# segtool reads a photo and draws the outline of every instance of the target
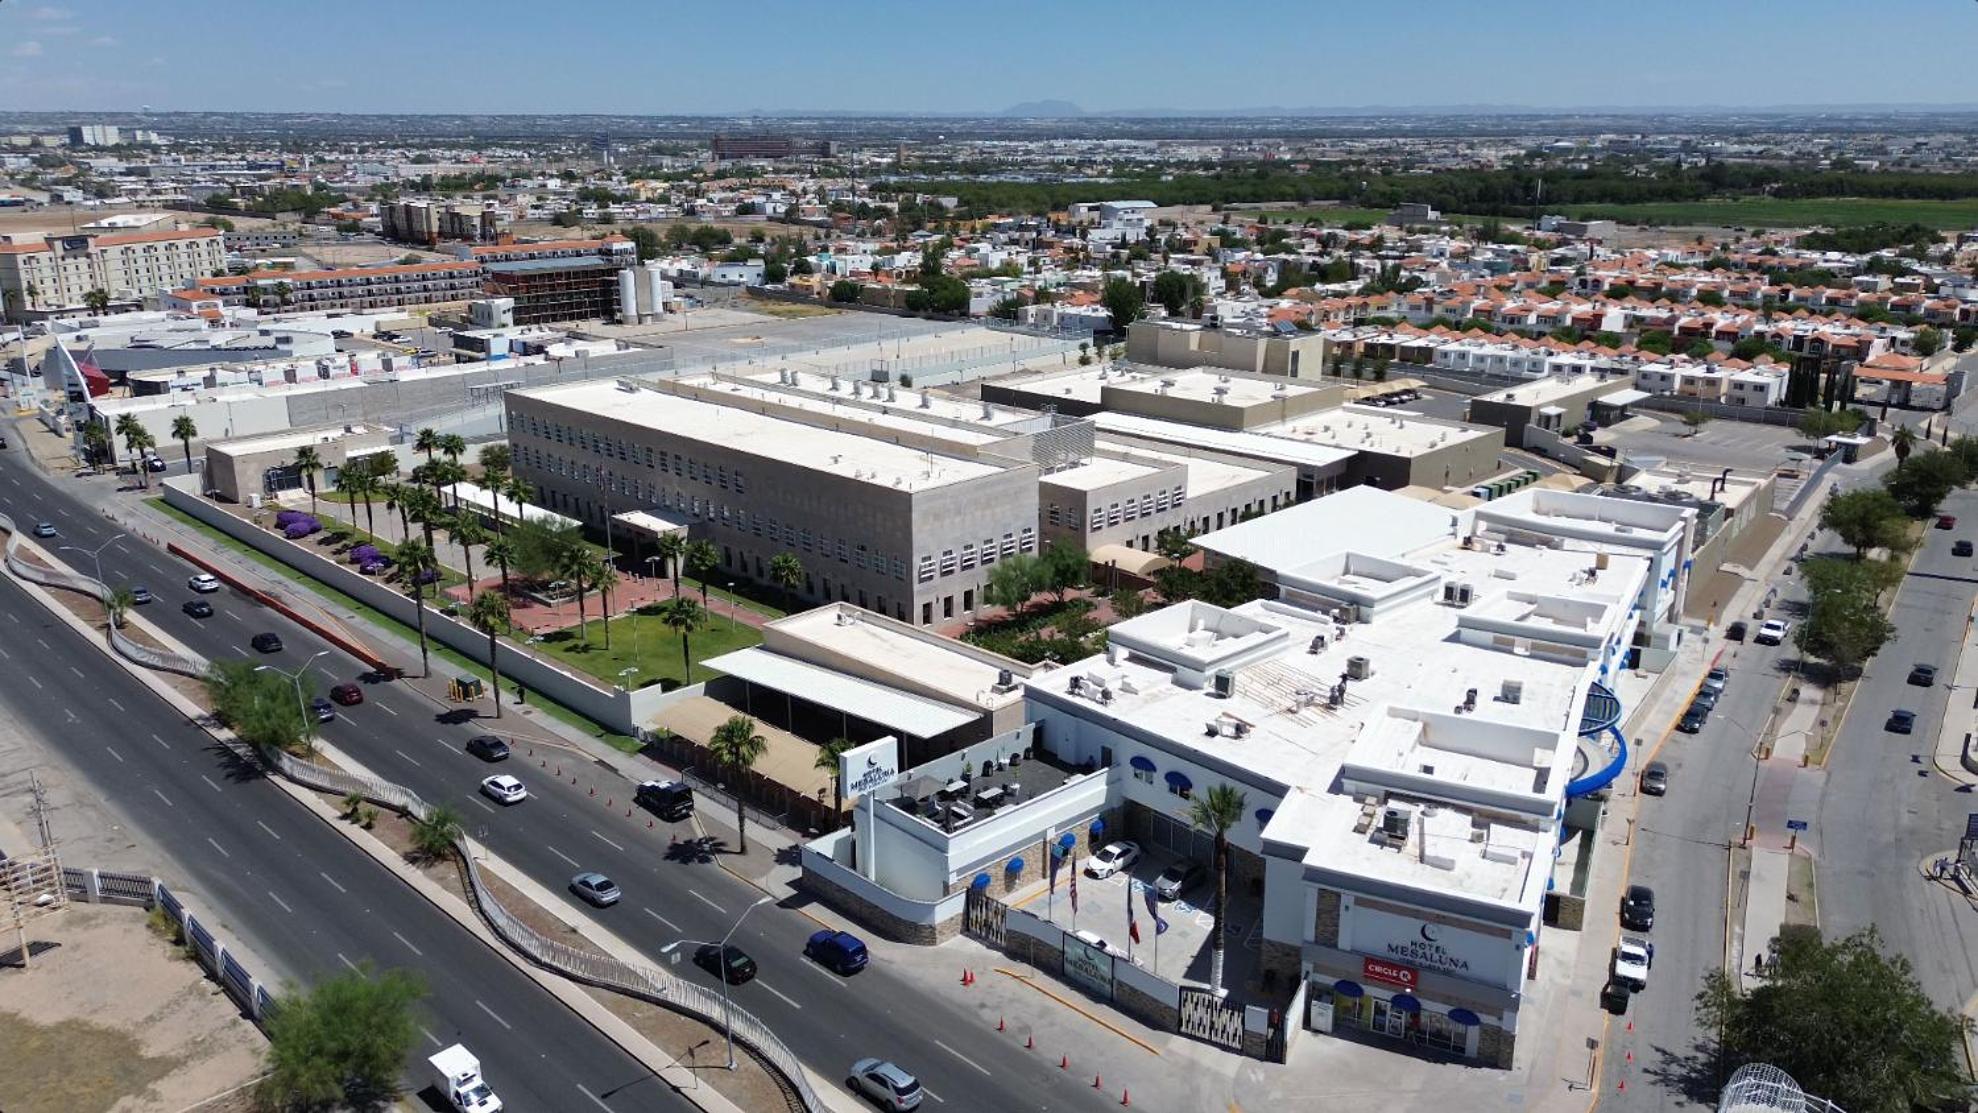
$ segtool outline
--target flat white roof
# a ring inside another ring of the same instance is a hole
[[[1615,406],[1626,406],[1643,400],[1653,396],[1650,392],[1630,388],[1613,392],[1595,399],[1597,403]]]
[[[498,499],[487,489],[470,481],[462,481],[456,485],[459,501],[471,505],[496,517],[542,523],[557,528],[566,528],[580,524],[577,520],[529,503],[518,504],[505,496]]]
[[[1101,432],[1146,438],[1184,447],[1197,447],[1275,462],[1317,468],[1332,468],[1352,458],[1355,452],[1323,443],[1255,432],[1220,429],[1134,415],[1101,411],[1091,418]]]
[[[1588,374],[1569,376],[1549,376],[1521,383],[1479,396],[1474,400],[1538,406],[1548,404],[1574,393],[1599,386],[1605,380],[1600,376]]]
[[[1495,435],[1496,431],[1477,427],[1434,422],[1398,415],[1390,410],[1349,405],[1255,428],[1254,432],[1269,437],[1328,445],[1347,450],[1375,452],[1396,456],[1412,457],[1454,443]]]
[[[745,376],[751,383],[760,387],[767,397],[783,398],[791,404],[803,404],[804,398],[882,405],[909,418],[932,418],[991,427],[1036,421],[1035,413],[991,404],[986,410],[982,404],[932,390],[920,390],[839,376],[838,390],[831,390],[832,375],[805,370],[786,369],[792,380],[786,384],[778,382],[779,371],[768,368]],[[712,375],[690,376],[680,381],[709,385],[715,380]],[[855,381],[859,394],[853,394]]]
[[[1021,680],[1039,669],[939,635],[907,627],[848,604],[827,605],[773,621],[773,630],[906,679],[961,704],[993,709],[1021,700],[1021,685],[1000,692],[994,690],[1005,667]]]
[[[209,443],[207,447],[235,456],[287,450],[308,446],[331,444],[343,440],[372,435],[383,435],[385,430],[369,426],[336,424],[306,428],[285,430],[281,432]]]
[[[1216,459],[1189,455],[1140,443],[1130,444],[1114,441],[1099,440],[1094,443],[1100,449],[1130,453],[1143,458],[1184,465],[1187,469],[1186,498],[1199,498],[1261,478],[1270,473],[1259,467],[1248,467]]]
[[[1128,460],[1094,456],[1077,465],[1053,472],[1043,477],[1042,482],[1071,489],[1088,491],[1132,479],[1155,475],[1158,469]]]
[[[753,646],[706,660],[704,666],[819,704],[915,738],[931,738],[974,721],[977,715],[930,698],[916,695]]]
[[[866,435],[813,425],[644,388],[625,390],[609,379],[589,382],[515,391],[511,394],[587,414],[663,431],[669,435],[855,480],[911,491],[927,490],[996,474],[1002,469],[987,463],[919,450]]]
[[[1328,555],[1349,550],[1368,553],[1403,555],[1428,545],[1455,537],[1460,515],[1447,508],[1369,486],[1357,486],[1193,538],[1196,546],[1225,557],[1244,560],[1272,573],[1290,572]]]
[[[841,428],[849,426],[866,428],[876,431],[871,435],[886,435],[882,431],[898,431],[938,437],[960,444],[975,445],[991,444],[1003,438],[996,434],[972,428],[960,428],[924,420],[931,412],[914,408],[920,395],[909,392],[902,394],[895,387],[895,397],[905,401],[888,404],[872,398],[879,408],[869,408],[852,397],[848,384],[838,395],[776,390],[762,385],[713,380],[712,376],[692,376],[676,381],[709,389],[725,399],[785,406],[826,419]]]
[[[1199,369],[1182,370],[1151,368],[1137,368],[1128,374],[1114,376],[1101,385],[1123,390],[1184,398],[1197,401],[1244,407],[1313,394],[1316,389],[1287,378],[1246,376]]]

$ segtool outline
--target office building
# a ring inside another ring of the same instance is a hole
[[[67,128],[68,145],[74,147],[106,147],[120,145],[123,141],[120,128],[114,125],[92,124],[94,125],[72,125]]]
[[[438,262],[310,271],[264,271],[196,279],[191,285],[202,293],[220,296],[227,306],[254,306],[266,310],[364,310],[403,306],[466,302],[481,295],[482,267],[472,262]]]
[[[94,289],[108,294],[114,303],[133,307],[187,284],[190,280],[225,269],[226,253],[221,232],[210,227],[101,234],[76,233],[0,239],[0,298],[9,321],[24,321],[89,312],[86,299]]]
[[[1327,341],[1322,333],[1302,331],[1289,324],[1262,326],[1227,325],[1219,328],[1179,319],[1136,321],[1128,327],[1127,357],[1130,362],[1149,368],[1177,368],[1212,367],[1261,374],[1316,379],[1324,374]]]
[[[835,157],[838,152],[835,140],[766,135],[743,136],[717,135],[710,140],[714,161],[758,160],[774,160]]]

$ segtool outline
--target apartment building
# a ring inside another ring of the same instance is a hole
[[[255,305],[260,307],[305,310],[359,310],[468,301],[481,295],[482,267],[472,262],[443,262],[311,271],[257,271],[244,275],[198,278],[190,286],[202,294],[219,296],[227,306]]]
[[[101,289],[116,303],[140,303],[186,285],[190,280],[224,270],[227,255],[221,232],[210,227],[91,235],[83,233],[0,239],[0,297],[8,321],[26,321],[86,311],[89,292]]]
[[[842,601],[923,626],[973,611],[995,562],[1038,549],[1038,467],[1029,460],[976,451],[994,438],[958,430],[951,435],[862,409],[833,414],[798,399],[741,398],[705,384],[624,380],[511,391],[504,397],[517,474],[537,487],[537,504],[597,526],[636,530],[639,521],[658,521],[714,543],[722,553],[718,575],[769,582],[771,560],[783,553],[795,554],[805,571],[793,594],[806,602]]]

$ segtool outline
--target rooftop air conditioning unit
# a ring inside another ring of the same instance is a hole
[[[1219,670],[1213,674],[1213,692],[1219,698],[1230,698],[1234,692],[1234,673],[1228,670]]]
[[[1349,678],[1355,680],[1365,680],[1372,676],[1374,671],[1370,658],[1358,655],[1348,657],[1346,671]]]
[[[1008,669],[1001,669],[998,673],[997,681],[992,690],[1001,693],[1015,689],[1016,685],[1013,671]]]
[[[1521,704],[1523,681],[1514,679],[1506,679],[1502,681],[1499,700],[1508,704]]]
[[[1411,810],[1404,807],[1390,806],[1383,809],[1381,817],[1381,832],[1391,841],[1399,842],[1406,840],[1411,826],[1412,816]]]
[[[1445,582],[1443,586],[1443,593],[1442,600],[1445,604],[1457,607],[1467,607],[1472,603],[1474,595],[1474,586],[1466,582]]]

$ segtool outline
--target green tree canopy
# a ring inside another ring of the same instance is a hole
[[[1865,557],[1868,550],[1879,548],[1900,549],[1908,539],[1907,517],[1901,504],[1885,490],[1862,488],[1836,494],[1827,500],[1821,511],[1820,526],[1835,533],[1856,552],[1858,558]]]
[[[1971,475],[1964,460],[1957,454],[1944,451],[1928,451],[1912,455],[1884,475],[1884,486],[1908,514],[1920,518],[1932,515],[1950,491],[1970,481]]]
[[[1840,673],[1851,673],[1880,650],[1895,630],[1881,607],[1880,596],[1886,585],[1886,573],[1874,562],[1817,558],[1804,561],[1800,567],[1811,597],[1806,618],[1794,632],[1795,645],[1807,654],[1828,663]]]
[[[403,1068],[420,1035],[414,1007],[426,994],[418,975],[399,969],[374,975],[366,965],[356,970],[328,976],[305,991],[292,986],[267,1024],[269,1073],[260,1085],[263,1103],[271,1108],[304,1110],[367,1109],[391,1104],[397,1097]]]
[[[1139,283],[1115,277],[1107,279],[1101,291],[1101,301],[1111,317],[1111,328],[1117,332],[1123,331],[1134,321],[1144,316],[1146,300]]]
[[[310,723],[305,718],[292,680],[271,670],[261,671],[252,661],[242,660],[213,661],[205,682],[216,715],[243,741],[261,747],[306,753]]]

